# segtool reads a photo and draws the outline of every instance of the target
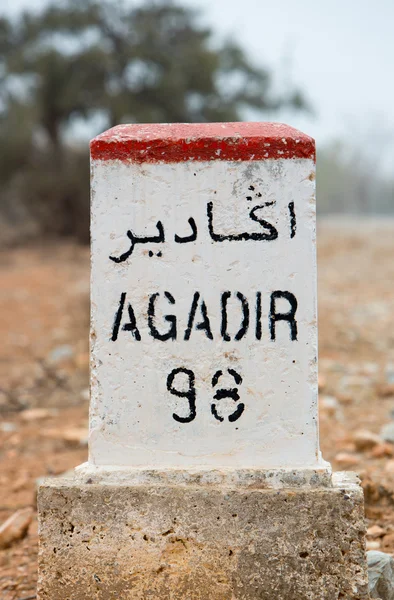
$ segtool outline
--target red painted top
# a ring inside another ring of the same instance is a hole
[[[238,122],[236,123],[169,124],[148,124],[120,125],[108,130],[92,140],[90,145],[92,158],[98,160],[120,160],[126,162],[161,162],[170,163],[188,161],[210,161],[214,160],[237,161],[244,161],[285,158],[285,159],[302,158],[315,159],[315,144],[312,138],[289,126],[279,123],[257,122]]]

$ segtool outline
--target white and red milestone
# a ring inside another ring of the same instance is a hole
[[[91,144],[92,172],[92,390],[90,425],[90,465],[157,468],[319,468],[322,464],[318,444],[315,219],[315,148],[313,139],[285,125],[269,123],[232,123],[228,124],[120,125],[97,137]]]

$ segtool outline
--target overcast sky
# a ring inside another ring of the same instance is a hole
[[[279,69],[283,77],[289,78],[303,89],[315,110],[316,116],[301,117],[291,114],[275,116],[275,120],[285,120],[311,134],[322,144],[333,138],[349,137],[357,144],[370,143],[374,154],[382,148],[394,158],[394,40],[394,0],[388,0],[214,0],[183,0],[184,4],[201,9],[203,18],[219,35],[235,37],[257,63]],[[21,8],[40,7],[44,0],[0,0],[0,12],[14,13]]]

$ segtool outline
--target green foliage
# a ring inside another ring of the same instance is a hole
[[[196,13],[169,0],[149,1],[142,6],[130,7],[121,3],[90,0],[57,0],[37,14],[28,12],[13,21],[0,19],[0,168],[1,208],[5,211],[17,196],[25,207],[25,212],[40,225],[41,232],[67,235],[76,234],[86,240],[88,229],[88,169],[81,157],[87,155],[87,148],[77,149],[65,141],[71,125],[81,119],[93,127],[96,118],[108,126],[124,122],[194,122],[239,120],[247,107],[259,111],[276,109],[286,104],[300,109],[306,106],[299,90],[291,90],[283,97],[275,96],[271,90],[271,75],[267,70],[253,65],[240,47],[232,41],[216,45],[212,30],[201,26]]]

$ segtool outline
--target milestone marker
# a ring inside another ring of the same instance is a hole
[[[90,461],[96,465],[121,465],[144,467],[321,467],[318,446],[317,411],[315,211],[315,171],[314,140],[289,127],[277,124],[240,123],[236,124],[119,126],[93,140],[92,147],[92,388]]]
[[[318,442],[315,217],[315,147],[313,139],[288,126],[270,123],[232,123],[226,124],[120,125],[92,140],[91,391],[89,461],[75,469],[73,476],[44,480],[38,495],[40,538],[38,600],[144,599],[193,600],[304,600],[308,598],[368,600],[368,585],[364,546],[363,495],[357,481],[348,474],[331,475],[330,465],[322,460]]]

